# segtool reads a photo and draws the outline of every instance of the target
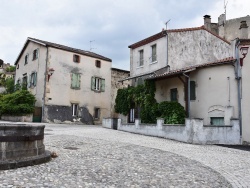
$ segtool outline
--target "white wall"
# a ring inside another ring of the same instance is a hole
[[[161,68],[167,65],[166,58],[167,50],[166,45],[167,47],[167,39],[168,38],[164,37],[157,40],[147,44],[134,49],[131,49],[130,52],[130,66],[131,76],[139,75],[141,74],[148,73]],[[157,62],[152,63],[151,58],[152,54],[152,50],[151,46],[153,45],[156,44],[157,46]],[[140,50],[144,50],[144,65],[142,66],[138,66],[139,58],[139,52]]]
[[[37,100],[35,106],[41,107],[42,105],[42,101],[44,93],[44,80],[45,70],[46,60],[46,56],[47,48],[43,46],[33,42],[29,42],[29,43],[23,53],[18,62],[19,67],[17,70],[16,68],[15,84],[19,78],[22,82],[23,74],[27,73],[28,78],[29,80],[29,75],[34,71],[38,72],[37,73],[37,83],[36,87],[30,88],[28,89],[32,92],[31,93],[35,95]],[[33,52],[35,49],[39,49],[38,57],[36,60],[32,60],[33,56]],[[28,60],[28,64],[25,65],[25,58],[26,54],[29,54]]]
[[[53,75],[50,78],[49,82],[47,82],[46,105],[52,105],[71,106],[71,103],[77,103],[81,106],[85,106],[93,116],[94,112],[94,108],[97,107],[101,109],[100,119],[96,122],[101,122],[102,117],[110,117],[111,91],[111,62],[101,60],[101,68],[95,67],[95,60],[99,60],[98,59],[81,55],[80,56],[80,63],[73,62],[73,53],[53,48],[49,48],[49,54],[48,69],[52,68],[55,70]],[[94,76],[106,79],[105,80],[105,92],[96,92],[91,90],[91,77]],[[71,74],[72,72],[81,74],[81,82],[79,90],[71,89]]]
[[[235,79],[234,71],[234,67],[231,65],[223,65],[219,66],[210,67],[199,69],[190,73],[190,80],[196,82],[196,100],[190,100],[190,114],[192,118],[200,118],[204,119],[204,124],[209,126],[210,122],[210,117],[214,117],[215,113],[219,113],[219,111],[223,111],[225,122],[226,126],[230,123],[230,119],[238,117],[237,92],[237,83]],[[156,81],[156,90],[155,97],[158,102],[166,101],[170,101],[170,89],[177,88],[178,92],[178,101],[185,109],[184,90],[184,86],[179,78],[171,78],[167,79]],[[185,80],[183,76],[181,77]]]

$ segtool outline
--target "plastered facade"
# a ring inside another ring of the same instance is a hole
[[[43,122],[53,122],[57,123],[64,122],[71,122],[75,121],[90,124],[100,124],[103,117],[110,117],[111,113],[111,95],[110,97],[111,89],[111,61],[95,58],[56,48],[44,46],[31,41],[27,45],[20,58],[18,63],[19,67],[16,72],[16,83],[19,77],[22,79],[24,73],[30,74],[33,71],[37,71],[37,83],[36,87],[32,87],[28,89],[36,96],[37,101],[35,105],[43,108]],[[91,89],[91,78],[94,76],[105,80],[105,91],[102,92]],[[31,59],[32,57],[33,50],[39,48],[39,55],[37,59],[33,61],[29,60],[28,64],[24,65],[25,54],[29,53]],[[71,88],[72,78],[72,73],[80,74],[80,87],[76,89]],[[72,104],[78,104],[78,110],[74,118],[72,114]],[[77,55],[81,58],[79,63],[73,62],[73,55]],[[96,107],[100,110],[98,114],[98,118],[94,117]],[[54,69],[54,73],[49,77],[48,75],[49,69]],[[100,68],[96,66],[96,59],[102,63]]]

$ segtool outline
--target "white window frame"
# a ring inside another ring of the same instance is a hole
[[[79,105],[78,103],[71,103],[72,115],[74,117],[76,117],[78,115]]]
[[[153,44],[152,46],[151,44],[151,58],[150,56],[151,60],[150,64],[158,63],[157,62],[157,44]],[[153,53],[153,49],[155,46],[155,55]],[[155,56],[155,60],[153,57],[153,56]]]
[[[140,50],[139,50],[138,54],[139,52],[139,59],[137,67],[143,67],[144,65],[144,50],[142,49]]]
[[[91,89],[95,91],[102,92],[106,91],[105,90],[105,79],[98,77],[92,77],[91,82]]]

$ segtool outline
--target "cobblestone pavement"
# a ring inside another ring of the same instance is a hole
[[[45,131],[45,141],[46,149],[56,152],[59,156],[48,163],[30,167],[26,167],[13,170],[0,171],[0,187],[106,187],[210,187],[250,187],[250,152],[215,146],[192,145],[160,138],[150,137],[102,128],[98,126],[72,125],[54,125],[47,125]]]

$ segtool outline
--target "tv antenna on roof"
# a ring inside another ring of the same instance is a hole
[[[89,41],[90,43],[90,51],[92,51],[93,49],[97,49],[96,48],[92,48],[92,42],[96,41],[95,40],[91,40]]]
[[[227,2],[224,0],[224,7],[225,13],[224,11],[225,14],[225,18],[226,16],[226,10],[228,2],[227,0]]]
[[[167,25],[170,21],[172,19],[169,19],[166,23],[165,21],[166,29],[167,31]]]

